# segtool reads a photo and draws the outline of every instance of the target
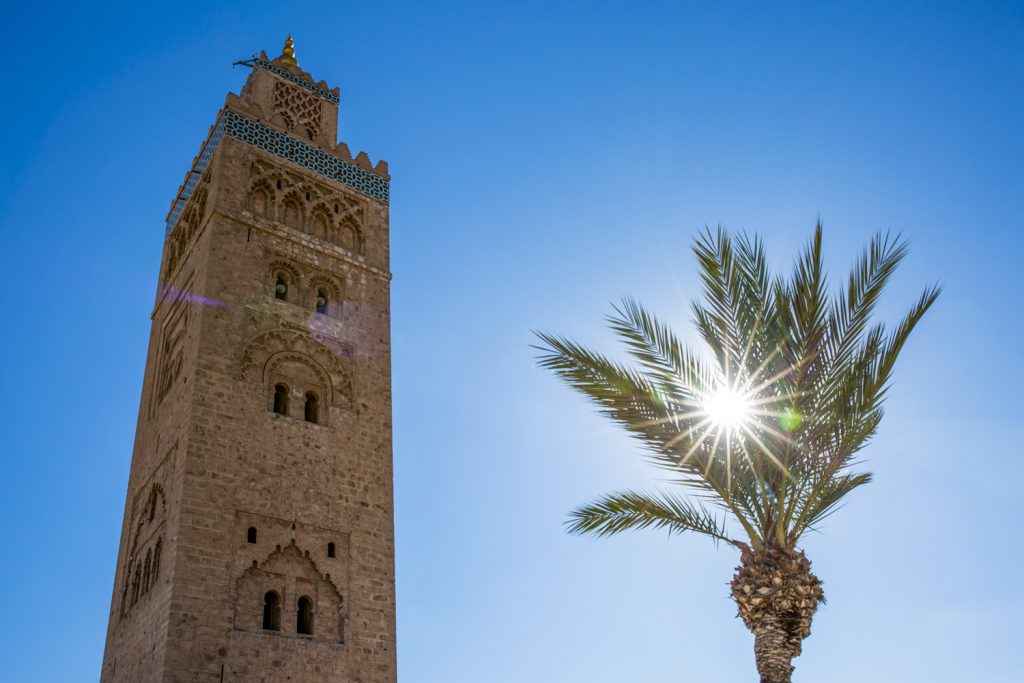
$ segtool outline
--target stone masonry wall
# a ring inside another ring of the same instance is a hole
[[[233,139],[223,139],[166,242],[141,402],[101,680],[110,683],[278,683],[392,683],[396,680],[388,242],[388,205]],[[266,628],[265,611],[276,619],[276,629]]]

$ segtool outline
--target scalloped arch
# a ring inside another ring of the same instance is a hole
[[[353,400],[349,369],[346,362],[335,352],[305,333],[293,330],[275,330],[255,336],[245,346],[241,361],[242,378],[251,383],[265,383],[272,368],[285,359],[302,362],[317,372],[323,372],[325,376],[325,388],[330,390],[330,403],[340,408],[350,408]]]
[[[275,277],[278,273],[283,271],[291,277],[291,282],[294,283],[302,279],[302,271],[288,261],[280,260],[274,260],[269,264],[268,273],[271,277]]]
[[[324,391],[328,393],[326,397],[333,405],[334,401],[334,389],[332,380],[327,370],[309,355],[286,350],[275,353],[268,358],[264,366],[263,375],[263,382],[267,383],[278,374],[278,369],[283,365],[289,363],[297,363],[309,368],[317,375],[323,387]]]

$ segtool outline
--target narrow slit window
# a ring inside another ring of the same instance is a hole
[[[307,422],[318,423],[318,415],[319,411],[318,398],[314,393],[310,392],[306,394],[305,401],[304,415]]]
[[[247,543],[251,544],[255,544],[257,541],[257,529],[254,527],[249,527],[247,533]]]
[[[280,615],[281,611],[280,600],[280,596],[274,591],[270,591],[265,594],[263,604],[263,616],[262,629],[269,630],[280,631]]]
[[[299,597],[297,608],[297,615],[296,632],[300,634],[309,635],[313,635],[313,607],[311,599],[306,596]]]
[[[277,384],[274,389],[273,412],[283,415],[288,415],[288,388],[282,384]]]
[[[315,301],[315,309],[317,313],[326,315],[328,311],[328,299],[326,291],[323,289],[318,289]]]
[[[329,542],[327,546],[327,556],[330,558],[336,558],[336,547],[334,542]]]
[[[275,290],[275,298],[279,300],[287,300],[288,288],[288,283],[283,275],[278,275],[276,279]]]

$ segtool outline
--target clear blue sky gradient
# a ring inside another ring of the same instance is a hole
[[[534,363],[530,329],[557,330],[612,351],[602,318],[621,294],[635,295],[693,339],[686,307],[698,292],[689,243],[706,224],[759,231],[779,268],[788,268],[819,214],[825,222],[828,264],[838,276],[875,230],[900,230],[913,247],[881,310],[891,320],[931,281],[944,282],[945,294],[905,349],[879,438],[864,454],[877,478],[804,544],[828,592],[796,671],[796,681],[1020,682],[1021,546],[1021,256],[1024,245],[1024,7],[1019,3],[580,3],[202,2],[98,4],[21,2],[6,5],[2,29],[7,79],[0,115],[0,221],[4,258],[1,518],[6,521],[2,680],[74,683],[98,679],[166,209],[225,96],[246,77],[232,62],[264,49],[275,55],[292,31],[302,67],[342,89],[341,138],[392,166],[394,392],[399,674],[404,683],[683,681],[754,681],[752,642],[726,593],[737,553],[694,538],[638,533],[600,542],[564,534],[566,511],[606,490],[657,482],[635,445]]]

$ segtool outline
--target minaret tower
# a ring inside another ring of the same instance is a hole
[[[101,679],[105,683],[394,683],[396,677],[389,296],[389,177],[387,166],[336,142],[339,92],[300,69],[290,35],[280,56],[270,60],[264,52],[243,64],[252,69],[239,95],[229,94],[172,203],[169,211],[121,537]]]

